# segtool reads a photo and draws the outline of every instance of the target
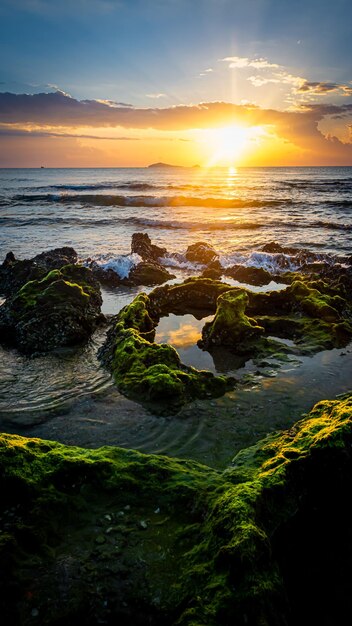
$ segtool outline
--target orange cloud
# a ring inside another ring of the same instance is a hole
[[[259,126],[266,127],[283,141],[304,150],[314,158],[319,156],[319,162],[352,164],[352,143],[345,143],[336,137],[330,136],[328,131],[321,132],[318,124],[332,116],[336,117],[343,116],[346,128],[352,119],[352,104],[337,105],[311,104],[302,105],[294,110],[283,111],[262,108],[248,104],[237,105],[225,102],[210,102],[161,108],[135,108],[106,101],[87,100],[79,101],[60,92],[29,95],[17,95],[9,93],[0,94],[0,134],[20,133],[23,125],[23,133],[28,132],[24,125],[34,125],[36,133],[42,133],[46,136],[62,135],[67,128],[67,137],[82,128],[109,128],[111,133],[114,128],[165,131],[185,131],[232,126]],[[99,137],[85,132],[82,138],[95,140]],[[125,139],[112,136],[108,139]]]

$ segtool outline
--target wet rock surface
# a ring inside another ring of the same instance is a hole
[[[135,233],[132,235],[131,250],[131,254],[136,254],[143,260],[130,268],[128,276],[121,278],[112,268],[104,268],[94,261],[90,261],[90,267],[97,280],[103,284],[114,287],[121,285],[130,286],[145,285],[145,286],[162,284],[176,277],[171,273],[160,263],[160,259],[167,253],[166,249],[153,245],[147,233]]]
[[[206,265],[217,259],[218,255],[214,247],[210,244],[206,242],[196,242],[188,247],[185,254],[187,260],[198,263]]]
[[[131,249],[131,253],[135,253],[139,255],[144,261],[151,263],[156,262],[158,263],[160,258],[162,258],[167,252],[166,248],[159,247],[151,242],[150,238],[147,233],[134,233],[132,236]]]
[[[59,269],[65,265],[77,263],[77,253],[72,247],[62,247],[41,253],[30,259],[20,260],[16,259],[13,253],[9,252],[0,268],[0,293],[6,296],[12,295],[26,283],[31,280],[37,280],[44,276],[50,271],[54,269]]]

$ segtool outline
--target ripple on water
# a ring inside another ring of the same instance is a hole
[[[107,389],[113,384],[110,374],[100,365],[96,355],[99,347],[104,339],[105,331],[99,329],[88,343],[78,348],[67,348],[59,350],[47,355],[42,355],[31,358],[20,354],[17,350],[0,348],[0,418],[4,421],[24,421],[27,414],[30,422],[40,421],[49,413],[54,410],[68,408],[72,402],[88,394],[100,393]]]

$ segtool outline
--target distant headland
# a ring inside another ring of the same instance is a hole
[[[199,165],[189,166],[183,166],[170,164],[162,162],[156,162],[158,163],[154,163],[147,166],[149,168],[163,169],[170,168],[175,169],[173,168],[184,169],[189,169],[189,167],[199,168],[200,167]]]

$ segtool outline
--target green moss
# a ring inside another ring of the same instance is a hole
[[[198,463],[114,448],[86,450],[14,435],[1,435],[0,440],[0,482],[2,497],[0,505],[2,571],[0,581],[2,614],[7,623],[30,624],[32,608],[38,609],[42,623],[57,624],[82,619],[89,625],[101,621],[158,625],[207,626],[253,625],[322,622],[325,617],[342,624],[348,621],[351,577],[349,556],[352,550],[351,515],[348,496],[352,480],[352,394],[340,400],[319,402],[308,415],[288,431],[274,434],[237,455],[228,469],[221,473]],[[316,602],[327,578],[328,592],[322,604]],[[65,577],[59,577],[63,562]]]
[[[84,307],[88,304],[90,296],[94,290],[84,279],[85,269],[87,269],[80,266],[68,265],[59,270],[53,270],[46,275],[43,279],[30,281],[23,286],[14,297],[13,302],[14,309],[27,309],[45,304],[46,302],[54,304],[66,303],[71,299],[77,304]],[[78,279],[81,283],[74,282],[74,278]]]
[[[109,367],[120,390],[127,395],[147,405],[152,403],[154,410],[162,412],[172,412],[184,403],[194,398],[222,395],[226,390],[232,386],[232,382],[224,377],[215,377],[209,372],[201,371],[182,365],[177,351],[171,346],[167,344],[156,344],[152,342],[154,329],[158,322],[156,318],[152,318],[150,314],[150,300],[146,294],[140,294],[131,304],[123,308],[118,315],[114,326],[110,331],[105,345],[100,352],[100,356],[105,364]]]
[[[256,341],[258,337],[264,333],[264,328],[258,325],[256,320],[248,317],[245,312],[249,299],[245,290],[238,290],[236,291],[228,291],[218,297],[216,313],[213,321],[206,324],[203,328],[202,335],[203,344],[205,347],[217,345],[226,345],[235,347],[237,353],[246,352],[250,350],[251,344]]]
[[[60,270],[55,269],[39,280],[32,280],[23,285],[16,294],[8,299],[0,309],[0,341],[13,344],[24,352],[28,353],[48,351],[59,347],[77,344],[87,339],[102,318],[100,311],[102,300],[99,285],[94,278],[90,269],[81,266],[71,265],[65,265]]]

